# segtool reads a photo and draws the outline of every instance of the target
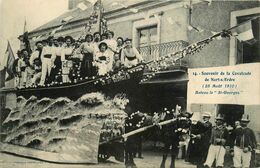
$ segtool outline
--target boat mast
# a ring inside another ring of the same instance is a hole
[[[97,26],[98,30],[97,30],[100,34],[104,33],[107,29],[107,26],[106,21],[103,17],[104,9],[102,2],[102,0],[97,0],[97,1],[94,5],[94,12],[93,12],[95,17],[96,15],[97,17],[97,22],[95,23],[99,24]]]

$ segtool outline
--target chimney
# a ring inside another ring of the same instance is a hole
[[[70,10],[77,7],[78,4],[86,0],[69,0],[68,3],[68,9]]]

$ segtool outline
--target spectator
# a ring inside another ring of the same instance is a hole
[[[205,167],[211,167],[214,161],[216,162],[216,167],[219,168],[223,167],[224,162],[224,158],[226,150],[225,149],[226,141],[227,141],[229,136],[228,131],[225,127],[224,124],[224,119],[222,116],[218,115],[216,118],[216,126],[212,128],[212,130],[210,140],[210,145],[205,163],[204,164]]]
[[[205,111],[202,115],[202,121],[193,121],[193,123],[191,127],[191,138],[189,144],[188,153],[188,157],[189,161],[197,166],[197,168],[202,168],[207,156],[208,151],[209,147],[209,143],[211,134],[212,125],[210,121],[209,120],[211,116],[210,113],[206,112]],[[198,147],[199,145],[199,149]]]
[[[251,166],[250,165],[252,154],[254,154],[254,150],[257,146],[256,138],[252,129],[248,128],[247,126],[250,121],[249,118],[248,114],[247,117],[244,115],[241,120],[241,127],[237,127],[232,135],[232,140],[231,144],[233,148],[233,155],[234,155],[233,159],[234,167],[237,168],[241,167],[245,168],[249,168]]]

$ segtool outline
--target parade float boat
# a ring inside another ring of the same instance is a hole
[[[123,161],[124,150],[123,145],[123,140],[110,141],[110,139],[124,135],[124,120],[127,115],[124,109],[126,105],[129,101],[127,97],[139,88],[139,84],[151,80],[159,72],[167,68],[166,62],[176,65],[177,61],[189,54],[193,55],[219,36],[226,37],[230,36],[230,31],[222,31],[210,37],[187,46],[175,52],[171,52],[154,60],[129,68],[122,69],[118,71],[110,73],[104,76],[97,76],[87,79],[82,79],[65,84],[61,83],[38,87],[30,87],[10,90],[3,88],[0,91],[1,95],[15,94],[15,105],[10,109],[5,109],[7,112],[5,117],[2,117],[1,126],[1,140],[0,151],[44,160],[49,162],[68,163],[98,163],[98,160],[105,160],[114,155],[117,160]],[[148,70],[149,73],[144,74],[144,69]],[[135,132],[127,135],[133,135]]]
[[[26,98],[30,98],[33,95],[39,98],[47,97],[51,98],[66,97],[73,99],[76,99],[80,97],[84,94],[99,91],[107,94],[108,95],[114,94],[121,92],[128,92],[134,89],[136,89],[141,80],[142,79],[145,65],[141,64],[130,68],[125,68],[116,72],[112,72],[106,75],[102,76],[94,76],[88,79],[81,80],[74,82],[62,84],[57,84],[33,87],[24,88],[18,89],[17,87],[16,92],[17,96],[22,96]]]
[[[99,160],[105,160],[112,156],[119,161],[123,161],[124,151],[123,139],[118,139],[115,141],[109,141],[117,137],[124,137],[124,120],[127,115],[124,109],[129,100],[127,99],[128,93],[135,92],[139,87],[139,83],[147,81],[155,77],[156,73],[166,68],[160,65],[168,61],[175,63],[188,54],[193,54],[197,52],[218,36],[227,34],[226,30],[213,36],[193,44],[189,45],[181,50],[164,56],[158,59],[147,62],[128,69],[124,69],[104,76],[99,76],[73,83],[33,88],[23,88],[10,91],[1,89],[1,93],[6,93],[11,92],[16,94],[16,105],[10,110],[2,123],[1,138],[1,144],[0,148],[1,152],[6,152],[47,161],[51,162],[66,163],[98,163]],[[146,74],[143,73],[145,68],[151,72]],[[133,136],[135,132],[126,135]],[[118,93],[125,93],[123,96]]]

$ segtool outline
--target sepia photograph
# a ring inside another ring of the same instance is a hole
[[[7,168],[256,168],[260,166],[260,0],[255,0],[0,0],[0,168]]]

